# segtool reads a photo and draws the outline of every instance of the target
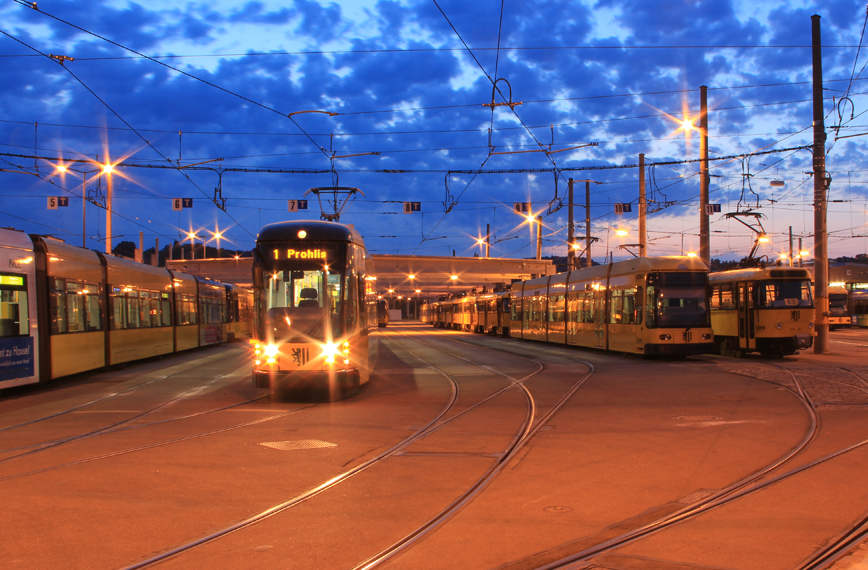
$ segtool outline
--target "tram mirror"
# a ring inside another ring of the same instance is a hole
[[[261,267],[253,267],[253,284],[254,288],[259,289],[263,289],[264,287],[263,271]]]

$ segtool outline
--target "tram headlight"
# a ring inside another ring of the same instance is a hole
[[[321,345],[323,357],[327,363],[331,364],[335,362],[335,357],[339,354],[340,350],[340,345],[336,343],[326,343]]]
[[[667,341],[671,340],[671,335],[669,334],[661,334],[660,336],[659,334],[659,339],[663,341]]]
[[[809,329],[813,329],[814,328],[814,324],[813,322],[809,322],[808,325]]]
[[[711,333],[703,333],[701,336],[702,340],[711,340],[713,336]]]
[[[264,352],[268,357],[272,358],[276,357],[279,351],[278,346],[273,344],[269,344],[265,346]]]
[[[783,324],[782,322],[778,322],[776,325],[776,327],[779,331],[780,330],[783,328]]]

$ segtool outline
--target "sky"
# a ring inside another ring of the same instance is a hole
[[[211,2],[94,0],[82,11],[80,2],[1,0],[0,17],[0,226],[51,236],[93,249],[105,249],[108,177],[99,165],[112,162],[112,243],[144,240],[145,249],[185,239],[189,231],[229,249],[251,249],[260,226],[278,221],[320,218],[319,196],[328,214],[342,207],[340,221],[357,226],[372,254],[483,256],[478,241],[490,227],[491,257],[534,258],[536,228],[514,212],[514,203],[527,203],[542,222],[543,256],[567,254],[568,179],[575,179],[575,235],[585,236],[585,180],[591,180],[590,213],[594,260],[628,258],[638,242],[639,154],[645,155],[648,255],[679,255],[699,251],[699,132],[680,128],[685,119],[699,120],[700,86],[707,86],[711,201],[722,209],[710,217],[710,257],[733,261],[747,256],[760,230],[772,239],[757,251],[772,260],[789,251],[789,235],[808,252],[813,248],[812,107],[811,15],[821,15],[827,166],[830,177],[828,220],[830,258],[868,252],[866,175],[868,47],[865,43],[866,4],[854,1],[674,0],[525,1],[408,0]],[[47,209],[49,197],[68,197],[68,208]],[[289,212],[290,201],[306,199],[308,211]],[[192,208],[173,211],[174,199],[192,199]],[[419,211],[404,213],[404,202],[419,202]],[[615,214],[616,204],[632,204],[629,213]],[[334,186],[359,189],[356,193],[327,191]]]

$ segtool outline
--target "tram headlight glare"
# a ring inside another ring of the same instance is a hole
[[[326,343],[322,345],[322,353],[324,358],[327,363],[331,364],[335,362],[335,358],[339,353],[339,349],[340,345],[333,343]]]
[[[270,345],[266,345],[264,352],[269,357],[276,357],[279,351],[278,346],[273,344],[268,344]]]

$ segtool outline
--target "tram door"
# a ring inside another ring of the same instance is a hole
[[[738,308],[737,306],[738,321],[739,349],[756,349],[755,326],[755,316],[753,300],[753,285],[748,283],[738,283]]]
[[[593,302],[594,304],[593,316],[594,314],[594,347],[598,348],[607,349],[607,344],[606,334],[607,330],[606,324],[607,320],[606,303],[607,290],[595,291]]]

